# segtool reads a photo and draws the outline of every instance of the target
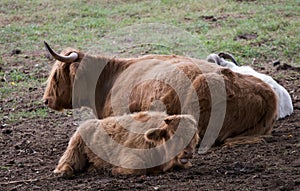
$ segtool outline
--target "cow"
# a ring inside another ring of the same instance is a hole
[[[47,49],[56,60],[49,76],[43,98],[46,105],[55,110],[59,110],[86,107],[90,107],[98,119],[129,113],[152,110],[159,111],[165,111],[168,115],[185,114],[191,114],[198,122],[198,127],[200,139],[207,130],[216,133],[214,141],[222,143],[229,140],[269,135],[277,117],[277,96],[269,85],[255,77],[236,73],[227,68],[212,64],[206,61],[178,55],[147,55],[136,58],[112,58],[99,55],[90,55],[78,50],[70,48],[63,50],[60,55],[53,50],[45,43]],[[101,75],[91,75],[101,67]]]
[[[293,112],[293,107],[292,100],[287,90],[282,86],[275,81],[272,77],[265,74],[259,73],[249,66],[240,66],[232,55],[227,53],[222,52],[218,54],[214,53],[209,55],[207,58],[208,61],[230,69],[235,72],[242,74],[246,74],[254,76],[260,79],[271,86],[271,87],[277,95],[278,97],[278,118],[284,118],[287,116],[291,115]],[[232,61],[228,61],[224,59],[229,59]]]
[[[186,169],[192,166],[191,160],[199,139],[196,121],[191,115],[175,115],[169,116],[163,112],[153,112],[141,112],[130,114],[125,114],[121,116],[108,117],[104,119],[90,119],[81,124],[77,130],[70,139],[68,146],[54,171],[54,173],[66,178],[72,177],[77,172],[81,172],[87,169],[91,169],[99,171],[104,170],[111,170],[113,175],[138,175],[163,173],[177,167]],[[139,132],[133,132],[128,128],[135,128]],[[167,141],[173,141],[173,143],[168,145]],[[180,131],[179,136],[175,134]],[[109,138],[114,141],[108,141]],[[142,129],[143,133],[139,133]],[[160,150],[157,148],[161,146]]]

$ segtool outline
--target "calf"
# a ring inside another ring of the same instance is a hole
[[[112,174],[146,174],[161,173],[169,170],[176,166],[184,168],[190,168],[191,162],[189,161],[192,157],[199,139],[197,131],[197,127],[195,119],[190,115],[175,115],[169,116],[162,112],[140,112],[129,115],[110,117],[100,120],[95,119],[86,121],[79,127],[70,140],[67,149],[59,161],[54,173],[67,177],[73,176],[75,172],[82,171],[90,164],[92,168],[99,169],[112,169]]]

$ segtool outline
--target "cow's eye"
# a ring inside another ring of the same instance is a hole
[[[53,77],[56,84],[57,82],[58,84],[59,79],[58,81],[58,74],[59,73],[55,72]]]

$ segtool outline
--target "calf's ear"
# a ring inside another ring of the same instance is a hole
[[[149,142],[157,142],[167,138],[168,136],[167,130],[164,128],[152,128],[154,129],[150,129],[146,131],[145,135],[144,135],[146,140]]]
[[[173,116],[169,116],[165,118],[164,117],[164,122],[168,125],[170,125],[174,120],[174,122],[178,122],[181,121],[177,118]]]
[[[169,118],[165,118],[164,121],[168,126],[172,121],[173,120]]]

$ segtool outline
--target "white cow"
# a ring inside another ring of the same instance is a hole
[[[207,58],[207,61],[214,63],[215,63],[221,66],[226,67],[237,73],[246,74],[251,75],[260,79],[271,86],[272,88],[276,93],[279,99],[278,100],[278,118],[283,118],[287,116],[292,114],[293,110],[293,107],[291,98],[289,94],[285,88],[279,84],[271,77],[265,74],[260,73],[255,71],[254,69],[249,66],[238,66],[238,65],[233,56],[227,53],[220,53],[219,55],[212,53],[214,54],[210,54]],[[232,62],[230,61],[225,60],[224,58],[228,58],[232,60]]]

